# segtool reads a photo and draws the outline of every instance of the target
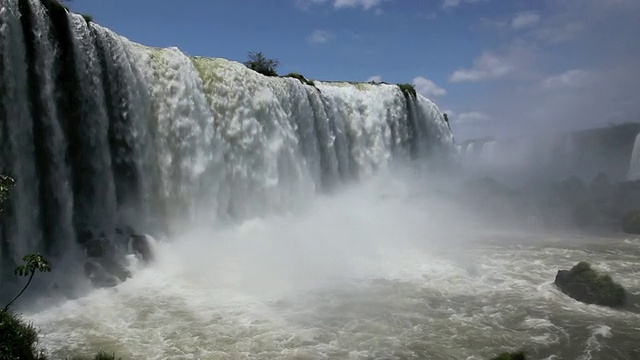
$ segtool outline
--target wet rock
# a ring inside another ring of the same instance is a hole
[[[127,269],[124,265],[114,259],[104,259],[101,263],[105,269],[107,271],[114,276],[116,276],[120,281],[124,281],[132,276],[131,271]]]
[[[526,354],[522,351],[517,351],[519,352],[508,352],[502,353],[496,357],[492,358],[492,360],[526,360],[527,358]]]
[[[135,254],[139,254],[144,262],[148,262],[153,261],[154,257],[151,246],[149,238],[147,235],[143,235],[133,234],[130,239],[130,245],[132,250]]]
[[[85,275],[89,278],[94,286],[99,287],[111,287],[119,284],[132,276],[131,272],[124,266],[124,252],[118,250],[117,245],[113,243],[113,239],[107,237],[101,232],[99,237],[89,238],[93,234],[89,231],[84,231],[79,234],[78,241],[84,245],[84,249],[88,260],[84,266]]]
[[[92,239],[85,242],[85,252],[89,258],[101,258],[107,255],[107,251],[106,249],[108,245],[105,241],[105,239]]]
[[[640,210],[631,210],[626,213],[623,218],[622,223],[622,229],[625,233],[634,234],[640,234]]]
[[[125,256],[128,252],[132,253],[139,257],[145,262],[149,262],[153,260],[154,256],[149,236],[137,234],[132,227],[126,225],[121,227],[117,227],[114,232],[109,238],[102,232],[96,238],[91,231],[86,230],[78,233],[78,242],[83,246],[88,260],[85,264],[84,268],[85,274],[91,281],[94,286],[99,287],[111,287],[119,284],[132,276],[126,265]]]
[[[120,280],[115,276],[107,272],[99,263],[92,261],[87,261],[84,266],[85,275],[89,278],[93,286],[101,288],[104,287],[113,287],[117,285],[123,281]]]
[[[82,230],[78,232],[77,237],[77,242],[80,244],[85,244],[89,241],[94,238],[94,237],[91,231],[87,230]]]
[[[627,294],[624,288],[620,285],[614,282],[609,275],[600,273],[595,270],[587,262],[580,262],[570,270],[559,270],[556,276],[554,283],[562,292],[576,300],[589,304],[594,304],[612,307],[621,307],[625,305],[627,301]]]

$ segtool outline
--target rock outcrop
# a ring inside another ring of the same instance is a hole
[[[613,281],[609,275],[601,273],[593,269],[589,263],[585,262],[580,262],[570,270],[559,270],[556,276],[554,283],[562,292],[576,300],[589,304],[594,304],[612,307],[624,307],[627,303],[627,292],[621,285]]]
[[[133,253],[139,255],[142,260],[146,263],[150,262],[154,260],[154,256],[151,245],[150,239],[151,238],[147,235],[132,234],[130,238],[130,248]]]
[[[640,210],[632,210],[627,212],[623,218],[622,223],[622,229],[625,233],[634,234],[640,234]]]
[[[135,255],[145,263],[151,262],[154,258],[151,245],[148,235],[137,234],[132,228],[128,227],[125,229],[117,229],[116,233],[110,237],[100,234],[96,237],[89,231],[81,232],[78,237],[78,242],[83,246],[87,260],[84,265],[84,272],[87,277],[95,287],[113,287],[124,281],[132,276],[132,272],[128,269],[124,259],[127,253]]]

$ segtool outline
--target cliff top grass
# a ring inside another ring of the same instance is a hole
[[[315,84],[313,80],[309,80],[304,77],[303,75],[296,73],[290,73],[283,76],[282,77],[294,78],[298,80],[303,84],[309,85],[310,86],[315,87]]]
[[[417,96],[417,93],[413,84],[398,84],[398,86],[405,96],[410,96],[414,98],[414,100]]]

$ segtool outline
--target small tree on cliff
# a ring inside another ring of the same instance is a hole
[[[36,272],[50,272],[51,270],[48,262],[41,254],[36,253],[34,254],[30,254],[23,257],[23,263],[16,268],[14,273],[19,276],[29,276],[28,280],[20,292],[3,308],[2,312],[6,312],[9,308],[24,292],[30,284]]]
[[[51,270],[48,261],[41,255],[37,253],[33,254],[30,254],[23,257],[23,264],[19,265],[15,270],[14,273],[19,276],[30,276],[27,282],[20,292],[7,304],[4,307],[0,312],[7,312],[9,308],[24,292],[30,284],[36,272],[50,272]],[[3,205],[9,194],[10,189],[14,186],[15,182],[11,177],[4,175],[0,175],[0,214],[2,213]]]
[[[17,267],[15,271],[16,275],[29,275],[29,279],[19,294],[12,299],[3,309],[0,309],[0,359],[46,360],[46,357],[42,351],[37,348],[38,338],[38,334],[36,328],[22,320],[18,315],[13,314],[8,311],[10,305],[22,295],[31,282],[36,271],[50,271],[50,268],[46,260],[40,254],[32,254],[24,257],[23,259],[25,263]],[[3,204],[9,195],[10,189],[14,186],[15,182],[11,177],[4,175],[0,175],[0,213],[2,212]]]
[[[262,74],[266,76],[278,76],[276,69],[280,62],[276,59],[268,59],[260,52],[249,52],[248,55],[249,60],[243,63],[244,65],[253,70]]]

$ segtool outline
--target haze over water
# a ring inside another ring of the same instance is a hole
[[[414,181],[383,176],[332,195],[319,197],[299,213],[271,215],[221,229],[197,228],[177,238],[158,243],[158,262],[147,268],[137,268],[134,278],[112,289],[98,289],[83,297],[28,315],[43,330],[43,345],[59,356],[102,348],[129,358],[170,359],[413,359],[485,359],[499,351],[523,348],[535,359],[549,358],[580,359],[632,359],[638,356],[637,341],[639,315],[580,303],[559,292],[552,283],[556,272],[584,259],[613,274],[615,279],[632,291],[640,288],[637,277],[640,239],[613,235],[601,237],[577,233],[536,233],[494,228]]]

